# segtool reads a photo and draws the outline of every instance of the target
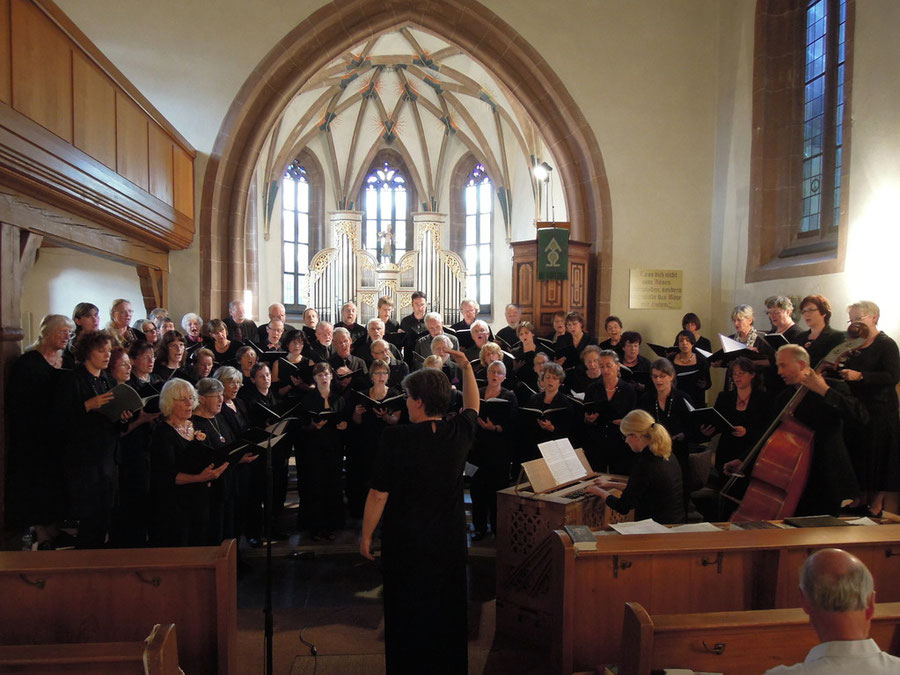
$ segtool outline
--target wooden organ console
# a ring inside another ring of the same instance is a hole
[[[593,482],[594,477],[542,493],[534,493],[529,482],[498,491],[497,578],[497,632],[534,644],[549,645],[552,633],[550,623],[555,620],[551,579],[562,572],[554,570],[551,545],[553,532],[567,525],[585,525],[596,531],[612,523],[634,520],[633,511],[624,516],[605,506],[604,499],[583,491]],[[616,476],[618,480],[627,481],[627,477]]]

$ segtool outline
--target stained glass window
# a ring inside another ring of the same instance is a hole
[[[803,125],[802,212],[799,233],[800,237],[833,232],[838,227],[841,199],[841,179],[843,131],[846,21],[847,15],[846,0],[810,0],[806,10],[806,36]]]
[[[490,314],[492,299],[492,209],[493,205],[492,184],[482,165],[478,163],[469,174],[464,190],[465,216],[465,235],[464,258],[467,270],[467,296],[477,300],[480,305],[479,314]]]
[[[305,168],[295,161],[287,169],[282,179],[282,215],[283,303],[287,308],[306,304],[307,278],[309,258],[309,238],[310,188]]]
[[[380,168],[373,170],[365,180],[364,195],[363,242],[364,248],[380,262],[397,262],[402,254],[408,250],[407,226],[408,195],[405,176],[386,162]]]

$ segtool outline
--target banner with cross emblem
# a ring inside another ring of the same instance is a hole
[[[537,232],[537,279],[542,280],[566,280],[568,276],[568,256],[569,230],[562,228],[540,228]]]

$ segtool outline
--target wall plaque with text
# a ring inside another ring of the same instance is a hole
[[[630,269],[629,309],[682,309],[683,281],[683,270],[647,269]]]

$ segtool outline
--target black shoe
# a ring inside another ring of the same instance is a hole
[[[474,541],[479,541],[483,539],[484,535],[485,534],[479,531],[474,531],[470,536],[471,540]]]

